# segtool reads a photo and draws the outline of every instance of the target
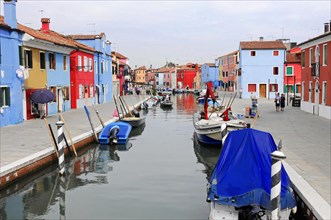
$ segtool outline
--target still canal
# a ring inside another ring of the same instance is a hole
[[[66,162],[66,174],[64,178],[59,177],[56,165],[42,171],[6,189],[1,191],[0,213],[2,219],[57,219],[61,218],[72,219],[207,219],[209,214],[209,205],[206,201],[206,183],[218,158],[220,149],[201,146],[194,140],[192,118],[197,109],[194,94],[178,94],[172,97],[174,104],[171,109],[163,109],[158,106],[145,112],[139,112],[146,117],[145,125],[132,131],[128,144],[124,147],[113,146],[100,148],[97,144],[89,146],[76,158]]]

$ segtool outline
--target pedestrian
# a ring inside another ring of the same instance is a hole
[[[239,93],[239,98],[242,99],[242,88],[240,88]]]
[[[281,98],[279,93],[277,93],[275,99],[274,103],[275,102],[276,111],[279,112],[280,108],[280,100]]]
[[[285,105],[285,94],[281,94],[280,103],[281,111],[284,111]]]

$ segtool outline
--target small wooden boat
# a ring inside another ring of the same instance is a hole
[[[133,127],[129,124],[125,122],[114,122],[105,126],[100,133],[98,139],[99,139],[99,143],[103,145],[113,144],[126,144],[127,141],[132,128]]]
[[[145,117],[138,117],[132,116],[134,117],[124,117],[120,119],[120,121],[125,122],[129,124],[133,127],[138,127],[144,124],[145,122]]]
[[[173,104],[174,103],[169,100],[165,100],[160,102],[160,107],[172,107]]]

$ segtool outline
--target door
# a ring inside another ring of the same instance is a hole
[[[266,98],[266,84],[260,84],[259,87],[259,97],[262,98]]]
[[[314,94],[315,92],[314,99],[314,113],[312,114],[316,115],[319,115],[319,82],[317,81],[316,80],[315,85]]]

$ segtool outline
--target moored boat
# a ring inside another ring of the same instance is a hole
[[[207,201],[211,203],[211,209],[209,218],[214,220],[223,219],[271,219],[271,205],[270,194],[272,193],[271,186],[271,168],[272,164],[271,153],[278,150],[273,138],[269,133],[249,128],[235,131],[229,133],[222,148],[218,161],[208,182],[207,189]],[[280,204],[280,219],[289,219],[289,215],[296,207],[296,203],[291,186],[291,182],[283,166],[280,170],[281,181]]]
[[[125,122],[114,122],[105,126],[100,133],[98,139],[100,144],[104,145],[113,144],[126,144],[127,141],[132,128],[133,127],[129,124]]]

